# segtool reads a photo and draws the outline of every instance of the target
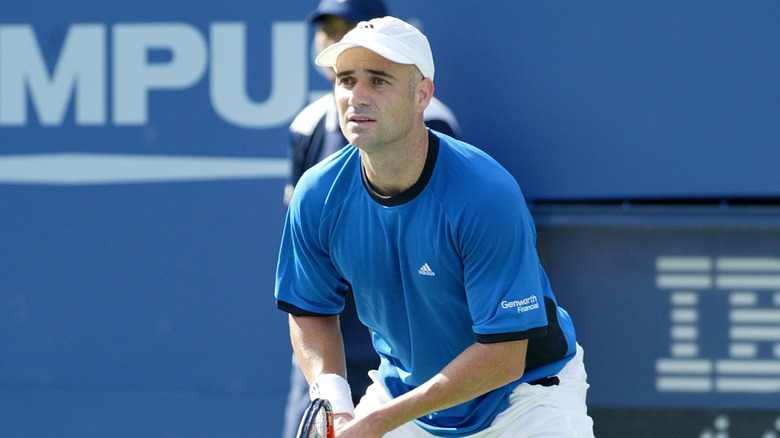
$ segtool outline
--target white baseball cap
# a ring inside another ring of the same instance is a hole
[[[338,42],[323,50],[315,60],[316,65],[327,67],[335,67],[338,57],[346,50],[356,47],[362,47],[372,51],[389,60],[400,64],[415,65],[420,71],[424,77],[433,80],[435,70],[431,49],[427,38],[415,27],[397,18],[388,16],[381,18],[377,18],[367,21],[361,22]]]

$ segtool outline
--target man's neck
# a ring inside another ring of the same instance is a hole
[[[381,152],[373,152],[369,154],[362,150],[360,152],[362,164],[365,170],[366,177],[373,190],[383,196],[395,196],[411,188],[419,179],[425,166],[428,150],[428,133],[423,124],[422,129],[416,131],[414,135],[409,136],[403,143],[396,146],[387,148]]]

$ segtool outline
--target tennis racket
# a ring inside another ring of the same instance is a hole
[[[305,411],[298,430],[297,438],[335,438],[334,423],[334,414],[329,400],[317,398],[310,403]]]

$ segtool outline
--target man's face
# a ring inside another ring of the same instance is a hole
[[[367,49],[360,47],[345,50],[338,58],[336,68],[335,95],[341,128],[347,140],[353,145],[365,151],[376,150],[389,147],[398,142],[402,142],[409,134],[418,112],[422,112],[424,108],[416,105],[418,87],[422,76],[414,66],[399,64],[386,59]]]

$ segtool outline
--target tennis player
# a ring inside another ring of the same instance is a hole
[[[535,249],[535,228],[518,184],[497,162],[475,147],[425,127],[423,113],[434,94],[434,62],[427,38],[412,26],[396,18],[386,17],[363,22],[318,56],[316,64],[335,69],[335,91],[340,127],[350,145],[308,170],[299,181],[290,203],[280,249],[275,293],[278,308],[288,312],[292,345],[311,388],[311,396],[330,399],[337,419],[338,438],[461,437],[500,438],[537,437],[593,437],[592,424],[586,408],[587,387],[582,348],[577,343],[571,317],[558,305]],[[371,373],[373,383],[354,409],[348,384],[338,315],[344,307],[344,293],[351,286],[360,320],[372,330],[372,343],[381,360],[379,369]]]
[[[288,183],[285,189],[285,205],[288,205],[296,184],[305,170],[348,144],[339,126],[337,109],[333,93],[329,93],[311,103],[300,112],[290,125],[290,170]],[[327,47],[339,41],[360,22],[388,15],[386,3],[381,0],[320,0],[316,9],[309,14],[307,21],[315,27],[314,46],[318,54]],[[358,318],[351,292],[347,292],[344,310],[339,319],[344,340],[347,369],[354,400],[362,395],[372,382],[368,374],[369,370],[377,368],[379,359],[372,347],[370,335]],[[309,386],[295,358],[292,362],[289,388],[285,410],[284,427],[281,438],[295,438],[300,420],[309,402]],[[459,138],[459,126],[453,113],[446,105],[434,97],[426,108],[424,114],[426,126],[455,138]],[[317,70],[332,82],[335,78],[333,68],[320,66]]]

